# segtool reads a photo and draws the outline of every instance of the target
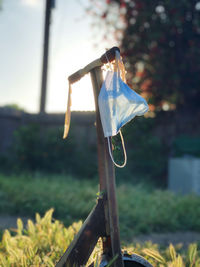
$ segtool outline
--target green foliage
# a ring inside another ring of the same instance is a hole
[[[0,245],[0,265],[5,267],[10,266],[16,267],[25,266],[39,266],[43,267],[48,266],[54,266],[71,242],[79,229],[81,225],[81,222],[77,223],[73,223],[71,227],[65,228],[59,221],[55,220],[52,223],[52,217],[53,209],[48,210],[42,219],[37,212],[35,219],[35,223],[28,219],[27,227],[24,228],[22,220],[20,219],[17,220],[17,228],[15,231],[16,233],[13,237],[8,230],[5,230]]]
[[[199,109],[198,100],[200,96],[199,84],[200,82],[200,53],[199,49],[200,41],[200,18],[199,5],[197,0],[191,1],[182,0],[178,1],[161,0],[131,0],[127,1],[117,0],[103,0],[100,6],[97,0],[93,0],[91,6],[94,17],[94,24],[99,17],[98,28],[105,24],[105,37],[110,36],[115,37],[119,41],[121,50],[128,72],[128,79],[135,89],[143,92],[150,97],[150,101],[155,107],[158,112],[165,102],[169,103],[169,108],[175,105],[180,108],[189,108],[193,110]]]
[[[96,181],[79,180],[69,176],[65,176],[41,175],[36,173],[34,176],[28,175],[12,176],[5,178],[5,176],[0,176],[0,212],[7,213],[28,215],[33,217],[36,212],[43,214],[46,210],[52,207],[55,209],[55,217],[63,220],[67,225],[71,224],[75,220],[79,220],[87,217],[89,212],[95,203],[95,200],[97,189]]]
[[[8,172],[15,172],[36,171],[48,173],[64,173],[75,176],[92,178],[97,175],[97,157],[96,144],[88,144],[82,136],[82,143],[76,144],[73,129],[73,125],[69,136],[66,140],[62,140],[63,128],[57,128],[54,129],[41,126],[37,124],[30,124],[19,128],[16,132],[15,130],[13,144],[10,148],[8,155],[0,155],[0,162],[1,170]],[[154,182],[158,185],[164,185],[167,171],[167,150],[159,138],[155,136],[153,131],[156,124],[156,120],[151,118],[141,118],[136,118],[123,128],[123,132],[128,156],[128,163],[125,169],[117,170],[117,178],[137,181],[142,179],[144,181],[150,180]],[[121,162],[124,160],[122,155],[121,140],[117,137],[113,138],[115,150],[114,155],[117,161]]]
[[[122,177],[124,182],[125,179],[129,181],[133,179],[136,181],[141,181],[146,182],[151,181],[157,185],[162,186],[166,184],[166,179],[168,156],[168,150],[167,146],[163,143],[159,137],[154,134],[155,127],[156,123],[156,119],[140,117],[137,117],[123,128],[122,131],[125,138],[125,142],[127,149],[128,160],[127,163],[127,167],[123,169],[117,171],[118,176]],[[121,141],[117,139],[117,143],[120,143]]]
[[[36,211],[43,215],[47,209],[55,208],[54,218],[64,221],[65,225],[69,225],[75,221],[85,220],[95,203],[98,181],[85,179],[81,181],[68,176],[43,176],[38,174],[33,177],[29,175],[19,176],[8,176],[0,175],[0,213],[18,214],[33,217]],[[117,191],[120,221],[121,234],[122,240],[130,240],[134,234],[157,232],[190,231],[200,231],[200,198],[194,195],[178,196],[170,192],[162,190],[156,190],[149,186],[142,184],[135,186],[129,183],[118,184]]]
[[[71,134],[67,140],[62,139],[63,132],[63,128],[55,129],[46,129],[42,127],[37,124],[29,124],[31,125],[24,126],[15,131],[15,136],[14,140],[13,145],[10,150],[10,154],[12,154],[11,163],[12,169],[17,170],[40,171],[44,171],[48,173],[67,173],[76,175],[81,176],[85,173],[90,177],[96,175],[96,161],[94,160],[96,151],[94,151],[93,147],[87,149],[84,145],[83,147],[76,146],[74,139]],[[87,157],[85,157],[85,151],[87,151]],[[88,163],[90,167],[88,167]]]
[[[6,267],[10,266],[15,267],[35,266],[36,267],[53,267],[58,261],[74,238],[81,226],[81,222],[74,223],[66,229],[59,221],[52,218],[53,209],[49,209],[42,218],[37,212],[35,218],[35,224],[30,219],[25,228],[21,219],[17,219],[17,229],[15,229],[15,235],[12,235],[8,229],[4,231],[0,245],[0,265]],[[148,242],[142,245],[138,244],[129,245],[123,249],[130,254],[135,253],[144,256],[155,267],[200,267],[200,259],[196,244],[191,244],[186,252],[180,249],[180,245],[177,249],[171,244],[170,246],[164,249],[160,249],[158,245]],[[100,242],[98,242],[88,262],[87,266],[93,262],[94,262],[94,266],[99,266],[100,262],[99,260],[102,251]],[[108,265],[109,267],[112,263],[112,260]]]
[[[145,248],[141,251],[148,257],[149,260],[153,259],[152,263],[154,267],[155,266],[185,267],[200,266],[200,263],[199,252],[197,252],[197,244],[190,244],[186,253],[177,253],[176,249],[175,248],[171,243],[168,248],[165,249],[164,254],[163,252],[153,248]]]
[[[163,232],[170,231],[170,232],[177,231],[185,231],[189,229],[199,231],[200,229],[200,221],[197,215],[200,211],[198,204],[200,200],[197,196],[192,195],[184,196],[177,196],[170,192],[161,190],[153,190],[150,192],[142,186],[135,187],[125,186],[121,185],[119,189],[119,200],[120,220],[122,233],[122,237],[130,234],[131,230],[137,233]]]

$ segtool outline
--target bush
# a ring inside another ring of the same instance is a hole
[[[156,119],[140,117],[137,117],[125,126],[122,131],[123,133],[127,150],[128,159],[126,168],[117,170],[117,173],[119,177],[127,178],[130,181],[134,179],[135,182],[141,181],[146,182],[152,181],[155,185],[162,186],[166,185],[167,166],[168,158],[168,149],[166,145],[162,141],[154,132],[156,124]],[[114,142],[115,146],[117,142],[117,149],[121,142],[117,136]],[[115,155],[115,156],[119,157],[119,149]]]
[[[31,125],[24,126],[16,130],[13,145],[10,150],[11,158],[11,164],[15,170],[39,171],[43,171],[49,173],[66,173],[76,175],[81,177],[84,173],[89,177],[93,177],[96,173],[96,163],[95,158],[96,152],[92,146],[89,150],[84,146],[76,146],[75,141],[72,134],[67,140],[62,140],[63,128],[55,129],[45,129],[40,126],[36,124],[29,124]],[[87,150],[87,157],[85,157],[85,153]]]
[[[47,209],[55,208],[55,218],[63,221],[68,226],[74,221],[86,219],[93,206],[95,205],[96,195],[98,189],[96,180],[90,180],[86,179],[82,180],[67,176],[46,176],[36,175],[33,177],[27,175],[21,176],[16,176],[7,177],[0,175],[0,213],[18,214],[33,217],[36,212],[43,214]],[[140,185],[134,186],[129,183],[118,185],[117,192],[119,207],[119,211],[121,234],[122,239],[126,241],[131,241],[134,235],[143,233],[177,231],[200,231],[200,198],[194,195],[182,196],[178,196],[170,192],[162,190],[156,190],[144,185]]]
[[[52,220],[53,208],[45,214],[43,218],[37,213],[35,218],[36,222],[34,223],[29,219],[26,228],[24,228],[21,218],[17,220],[17,227],[12,234],[9,230],[5,230],[0,245],[0,265],[6,267],[10,266],[15,267],[33,266],[38,267],[53,267],[63,254],[71,242],[81,226],[81,222],[77,223],[73,223],[70,227],[66,228],[57,220]],[[154,267],[161,267],[159,266],[168,267],[192,267],[192,266],[196,267],[200,266],[199,252],[196,244],[191,244],[186,252],[181,250],[181,246],[177,247],[177,252],[172,244],[167,248],[163,249],[159,249],[158,245],[148,242],[142,245],[138,244],[130,245],[125,248],[126,253],[132,254],[133,252],[141,255],[148,259]],[[99,260],[102,249],[99,242],[89,260],[88,264],[94,261],[96,267],[100,264]]]
[[[17,219],[17,229],[13,232],[15,232],[14,236],[6,229],[4,233],[0,245],[0,265],[5,267],[8,266],[18,267],[23,266],[53,266],[58,260],[64,252],[73,239],[80,227],[81,223],[82,222],[76,223],[66,229],[60,222],[56,220],[52,223],[52,218],[53,208],[47,212],[43,218],[37,213],[35,217],[36,221],[35,225],[31,220],[28,220],[27,226],[26,230],[21,219]]]
[[[72,124],[69,137],[65,140],[62,139],[63,132],[63,128],[49,128],[35,124],[29,124],[16,130],[14,134],[14,140],[6,159],[5,155],[0,157],[0,164],[5,171],[13,171],[17,172],[26,171],[41,171],[47,173],[66,173],[75,176],[92,178],[97,175],[97,153],[96,144],[88,144],[83,135],[81,143],[77,144],[77,138],[74,133]],[[159,185],[164,185],[167,171],[167,148],[158,137],[154,135],[154,131],[156,123],[156,119],[139,117],[133,120],[123,128],[124,138],[128,156],[128,162],[126,168],[116,170],[118,178],[136,182],[141,181],[152,181]],[[118,162],[124,160],[119,156],[122,154],[121,141],[118,137],[113,138],[115,147],[114,155]]]

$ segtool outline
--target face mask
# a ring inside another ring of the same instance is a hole
[[[126,153],[123,139],[122,135],[120,131],[121,127],[131,120],[136,116],[144,115],[148,110],[148,106],[146,100],[139,95],[130,88],[125,82],[125,71],[123,63],[120,56],[119,52],[116,52],[116,56],[115,60],[114,69],[107,72],[105,80],[103,83],[98,99],[99,110],[104,134],[104,136],[108,138],[108,145],[110,154],[114,164],[118,167],[124,167],[126,164]],[[111,146],[109,137],[117,135],[119,132],[120,134],[123,148],[124,152],[125,160],[123,165],[119,165],[114,162],[111,151]]]

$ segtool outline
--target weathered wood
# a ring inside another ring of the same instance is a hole
[[[83,68],[74,73],[68,77],[69,82],[72,84],[76,82],[81,79],[81,78],[92,70],[103,65],[103,64],[107,63],[108,59],[109,61],[113,61],[115,58],[115,53],[116,51],[120,52],[119,48],[117,47],[112,47],[112,48],[108,50],[99,58],[90,63]]]
[[[116,195],[116,194],[115,173],[113,164],[110,157],[108,149],[108,146],[106,146],[105,151],[105,158],[107,174],[106,176],[107,190],[108,205],[109,215],[110,232],[112,251],[112,257],[115,257],[115,255],[119,255],[116,261],[114,262],[113,266],[116,267],[123,267],[124,265],[122,259],[121,248],[120,243],[119,224],[118,213],[118,209]]]
[[[105,153],[105,147],[106,145],[102,127],[99,110],[98,103],[98,96],[103,82],[103,78],[101,69],[100,67],[95,69],[90,72],[93,89],[94,98],[95,102],[96,118],[96,123],[97,141],[98,163],[99,185],[99,190],[100,192],[104,192],[107,198],[106,186],[107,188],[106,179],[106,174]],[[107,200],[104,204],[105,221],[106,235],[107,236],[102,238],[103,248],[103,253],[111,256],[112,254],[112,250],[110,240],[110,232],[109,215],[108,208],[108,204]]]
[[[86,264],[98,240],[99,237],[104,236],[106,235],[105,231],[105,227],[104,204],[105,200],[103,197],[98,199],[98,202],[85,221],[80,230],[64,254],[56,265],[56,267],[78,267],[82,266]]]
[[[99,183],[99,188],[101,192],[105,190],[106,190],[106,178],[105,180],[106,174],[105,155],[105,140],[101,123],[100,114],[98,104],[98,96],[103,82],[103,78],[101,69],[100,67],[94,69],[90,72],[93,89],[94,98],[95,102],[96,118],[96,122],[97,142],[98,162]]]
[[[123,267],[123,264],[121,252],[119,230],[118,214],[116,194],[115,175],[113,163],[111,159],[109,154],[107,141],[104,137],[99,113],[98,102],[98,97],[101,87],[103,81],[102,76],[101,68],[96,66],[91,72],[91,76],[93,87],[95,100],[96,110],[96,124],[97,130],[98,148],[99,178],[100,188],[105,191],[107,196],[107,200],[105,208],[105,215],[108,222],[109,228],[109,234],[111,242],[111,248],[107,247],[109,243],[105,239],[104,245],[104,249],[111,252],[111,257],[118,255],[117,260],[113,264],[114,267]],[[108,231],[108,226],[106,228]]]
[[[99,177],[100,193],[103,194],[103,199],[99,199],[97,205],[87,218],[79,232],[56,266],[57,267],[66,267],[81,266],[86,264],[91,253],[99,237],[102,237],[103,245],[103,253],[107,255],[109,258],[113,258],[117,255],[116,261],[111,265],[114,267],[124,267],[121,251],[119,233],[119,229],[117,205],[116,195],[114,167],[109,154],[107,141],[104,137],[103,131],[101,123],[98,105],[98,97],[103,81],[101,67],[102,64],[107,62],[107,59],[113,60],[115,56],[115,51],[120,49],[114,47],[108,51],[99,59],[91,63],[84,68],[72,75],[68,78],[71,83],[75,82],[88,72],[90,72],[93,87],[96,110],[97,145],[98,147],[98,165]]]

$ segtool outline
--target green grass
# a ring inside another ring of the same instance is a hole
[[[52,220],[53,209],[51,209],[41,218],[39,214],[36,214],[35,223],[29,220],[26,228],[20,218],[17,221],[17,229],[15,229],[15,235],[11,234],[9,230],[6,229],[0,242],[0,266],[7,267],[23,267],[27,266],[42,267],[53,267],[63,254],[73,239],[75,234],[77,233],[81,226],[81,222],[73,224],[67,228],[57,220]],[[149,242],[142,245],[138,244],[132,244],[122,248],[129,254],[135,253],[146,258],[154,267],[200,267],[200,257],[197,244],[190,244],[187,250],[183,250],[179,244],[176,248],[172,245],[161,250],[158,245]],[[98,243],[89,259],[87,266],[92,262],[94,262],[94,266],[99,266],[100,262],[99,260],[102,252],[101,242]],[[107,265],[110,266],[111,262]]]
[[[85,179],[79,180],[71,177],[61,176],[30,175],[10,176],[6,176],[2,174],[0,177],[0,213],[15,214],[23,216],[29,216],[34,217],[36,211],[43,215],[49,208],[54,208],[54,217],[62,221],[67,226],[75,221],[84,220],[87,216],[94,205],[95,205],[96,195],[98,191],[98,181]],[[163,190],[157,190],[148,186],[142,185],[133,185],[129,183],[119,184],[117,189],[119,209],[121,236],[123,241],[132,240],[133,236],[137,234],[155,232],[180,231],[187,231],[189,230],[200,231],[200,198],[194,195],[182,196],[178,196]]]

